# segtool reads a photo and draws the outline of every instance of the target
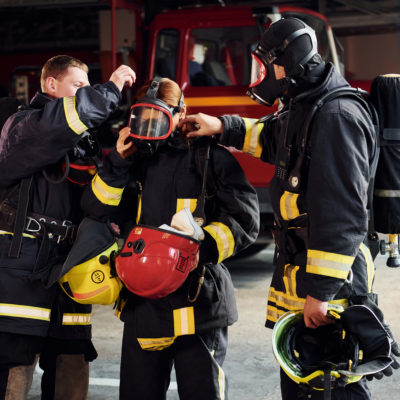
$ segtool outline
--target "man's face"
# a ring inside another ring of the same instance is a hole
[[[70,66],[64,76],[53,80],[49,85],[47,93],[51,95],[56,98],[74,96],[77,90],[82,87],[90,85],[89,82],[87,73],[81,69],[74,66]]]

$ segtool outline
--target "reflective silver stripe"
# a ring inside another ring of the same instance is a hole
[[[245,133],[245,138],[242,150],[245,153],[249,154],[258,158],[260,158],[262,151],[262,147],[260,143],[259,138],[264,124],[259,124],[256,119],[244,118],[246,132]]]
[[[72,130],[79,135],[85,131],[89,129],[79,118],[79,116],[76,110],[76,99],[74,95],[70,97],[63,97],[64,110],[67,121],[70,128]]]
[[[390,190],[380,189],[376,189],[375,188],[374,193],[377,197],[392,197],[390,198],[400,197],[400,190]]]
[[[104,182],[97,173],[92,180],[92,188],[93,192],[99,201],[107,205],[118,206],[121,199],[124,188],[118,188],[110,186]]]
[[[90,325],[91,323],[91,314],[70,314],[67,313],[63,314],[62,324],[65,325]]]
[[[0,316],[8,316],[20,318],[37,319],[39,320],[50,321],[50,309],[30,306],[25,306],[10,304],[0,303]]]

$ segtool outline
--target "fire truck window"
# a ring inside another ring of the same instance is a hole
[[[249,49],[254,42],[259,40],[259,35],[256,27],[247,26],[241,27],[205,28],[192,30],[189,39],[189,52],[188,75],[191,86],[224,86],[245,85],[249,85],[251,60]]]
[[[176,81],[176,70],[178,51],[179,34],[177,30],[169,29],[165,29],[160,31],[157,37],[157,44],[155,57],[154,74],[160,76],[169,78]]]

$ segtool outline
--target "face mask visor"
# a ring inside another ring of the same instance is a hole
[[[267,74],[267,70],[264,64],[260,59],[258,56],[253,53],[250,55],[252,56],[251,75],[250,83],[249,87],[252,88],[258,85],[266,78]]]
[[[139,103],[132,106],[129,124],[130,128],[130,136],[137,139],[144,140],[160,140],[165,139],[170,136],[173,126],[172,114],[164,108],[154,104],[146,103]]]

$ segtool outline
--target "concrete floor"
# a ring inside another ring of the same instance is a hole
[[[234,259],[228,262],[236,290],[239,313],[239,321],[229,329],[229,347],[224,369],[229,381],[229,400],[280,400],[279,377],[279,369],[271,351],[271,330],[264,327],[267,290],[272,274],[272,262],[273,250],[271,246],[252,256]],[[119,368],[120,348],[123,325],[113,314],[112,306],[95,306],[93,318],[93,341],[99,353],[98,359],[91,364],[89,395],[88,400],[103,400],[118,399]],[[387,320],[391,325],[393,333],[400,339],[400,269],[392,269],[385,266],[386,257],[378,256],[376,263],[376,273],[375,290],[380,296],[380,306],[383,310]],[[374,380],[370,385],[374,400],[394,400],[399,398],[400,386],[400,369],[390,378],[385,378],[380,381]],[[29,399],[40,400],[40,370],[37,369]],[[168,395],[168,400],[178,400],[176,385],[173,378]]]

